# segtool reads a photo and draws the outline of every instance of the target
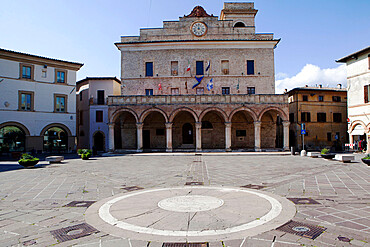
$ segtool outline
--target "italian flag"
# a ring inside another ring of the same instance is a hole
[[[187,69],[186,70],[186,71],[190,71],[191,67],[189,62]]]

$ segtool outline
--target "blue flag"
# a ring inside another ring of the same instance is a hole
[[[209,92],[212,88],[213,90],[213,78],[207,83],[207,88]]]
[[[192,86],[192,90],[193,89],[199,85],[204,77],[205,76],[199,77],[195,76],[195,77],[197,81],[197,83]]]

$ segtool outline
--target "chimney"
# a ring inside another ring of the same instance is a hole
[[[337,84],[337,88],[340,89],[342,89],[342,84]]]
[[[320,83],[319,88],[322,88],[322,85]]]

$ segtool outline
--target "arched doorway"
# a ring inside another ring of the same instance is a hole
[[[54,153],[60,153],[67,152],[68,150],[68,134],[63,128],[59,127],[49,127],[43,134],[43,150],[47,152]]]
[[[122,111],[124,112],[119,113],[114,122],[114,135],[115,149],[136,149],[137,147],[137,136],[136,119],[134,115],[130,112],[126,111]]]
[[[241,111],[243,110],[236,112],[232,117],[231,121],[232,125],[232,136],[231,134],[232,141],[231,145],[232,149],[249,149],[254,150],[255,143],[254,128],[254,121],[251,115],[246,111]]]
[[[165,150],[166,148],[166,140],[165,119],[161,112],[155,111],[151,111],[145,118],[143,122],[143,149],[158,150]]]
[[[202,141],[201,139],[202,145],[202,149],[225,149],[225,122],[224,118],[221,113],[215,110],[213,110],[208,112],[203,116],[201,120],[202,124]]]
[[[176,114],[173,120],[172,133],[173,131],[173,148],[182,149],[194,149],[195,147],[195,120],[193,114],[188,111],[183,110],[185,111],[181,111]]]
[[[185,123],[182,128],[182,136],[183,144],[194,144],[194,133],[192,124],[188,123]]]
[[[282,123],[283,121],[279,114],[279,112],[275,110],[268,110],[262,115],[261,120],[261,148],[270,149],[279,148],[283,148],[284,140],[283,125]]]
[[[93,144],[95,148],[96,151],[105,151],[105,137],[103,133],[99,131],[95,133],[93,137]]]
[[[0,129],[0,153],[15,152],[21,152],[25,151],[25,145],[26,135],[24,131],[20,128],[19,127],[10,125],[11,126],[5,126]]]

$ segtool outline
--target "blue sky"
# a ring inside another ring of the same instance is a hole
[[[152,27],[161,27],[164,20],[178,20],[179,17],[190,13],[194,6],[199,5],[203,6],[208,13],[219,16],[224,1],[220,0],[137,0],[133,1],[123,0],[38,0],[34,1],[24,0],[1,0],[0,17],[0,47],[7,49],[66,60],[81,62],[85,64],[76,76],[81,80],[87,76],[115,76],[120,77],[120,53],[114,45],[123,35],[139,35],[139,28]],[[256,19],[256,32],[261,33],[274,33],[275,38],[282,38],[275,52],[275,69],[278,92],[284,88],[289,88],[306,84],[334,85],[338,82],[345,83],[345,66],[340,66],[335,60],[370,45],[370,13],[370,0],[313,0],[309,1],[301,0],[255,0],[255,8],[259,10]],[[236,0],[232,2],[243,2]]]

